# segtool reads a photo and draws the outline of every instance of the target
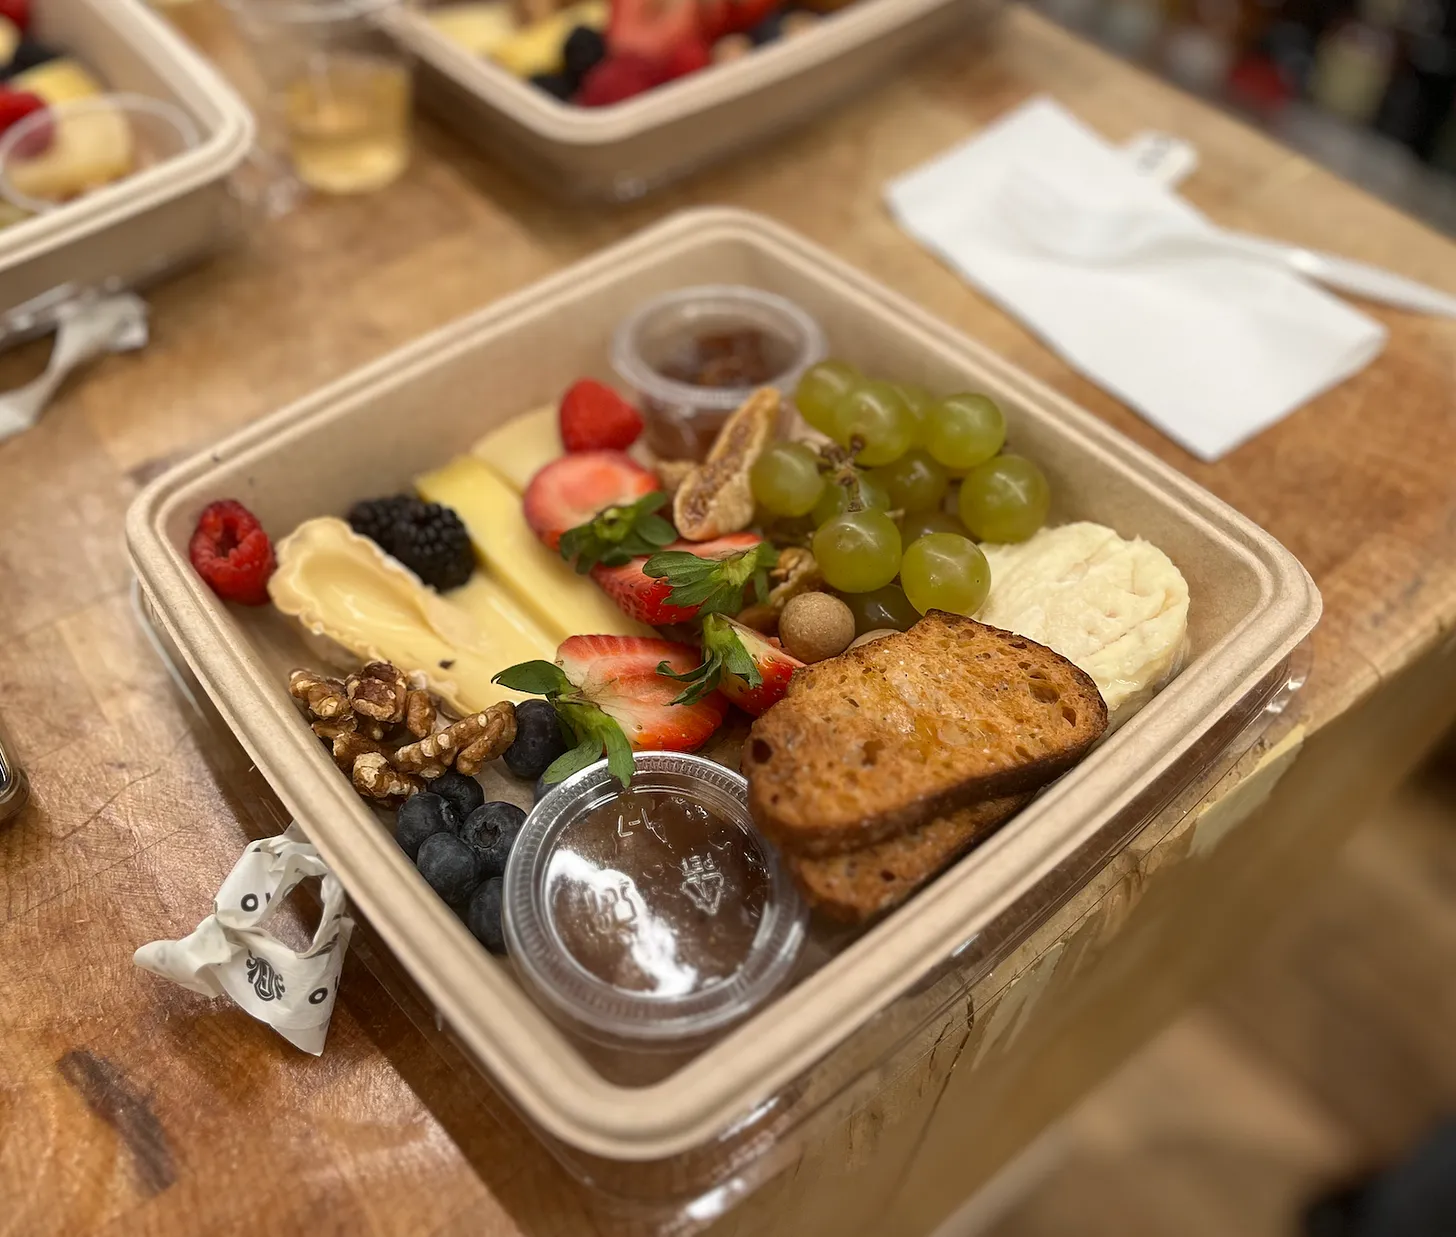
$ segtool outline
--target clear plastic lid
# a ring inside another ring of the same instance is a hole
[[[544,797],[531,813],[512,852],[505,877],[503,918],[510,956],[527,986],[554,1016],[585,1037],[607,1044],[678,1048],[720,1030],[760,1006],[790,973],[803,941],[807,911],[772,848],[759,836],[746,807],[746,781],[738,774],[702,757],[647,751],[635,754],[636,776],[625,791],[601,762],[569,778]]]
[[[803,372],[828,354],[825,335],[818,323],[799,306],[782,297],[745,285],[707,285],[681,288],[642,304],[617,327],[611,348],[612,367],[637,396],[647,420],[648,444],[663,458],[702,458],[725,419],[758,387],[773,386],[790,396]]]

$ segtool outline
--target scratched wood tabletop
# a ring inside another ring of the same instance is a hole
[[[151,295],[153,340],[144,353],[107,359],[68,385],[38,427],[0,447],[0,714],[33,784],[33,803],[0,837],[0,1233],[477,1233],[491,1236],[596,1233],[592,1199],[552,1162],[486,1084],[463,1078],[428,1044],[359,958],[351,956],[324,1057],[307,1058],[240,1012],[164,984],[132,967],[137,944],[190,931],[247,839],[245,804],[220,767],[229,757],[193,724],[132,616],[120,523],[130,500],[167,463],[415,337],[573,260],[682,204],[722,201],[766,212],[801,230],[1078,400],[1272,531],[1312,570],[1327,612],[1314,640],[1314,675],[1295,707],[1312,736],[1437,651],[1456,620],[1456,324],[1371,309],[1391,330],[1386,352],[1368,369],[1215,465],[1200,464],[1085,381],[896,230],[880,203],[879,186],[1033,94],[1048,91],[1115,141],[1153,125],[1193,139],[1203,159],[1185,194],[1220,223],[1329,248],[1456,289],[1456,245],[1236,123],[1018,11],[982,43],[950,48],[812,126],[650,201],[621,211],[553,206],[423,119],[415,162],[403,181],[373,198],[314,202]],[[234,74],[244,67],[212,0],[195,0],[177,20]],[[0,358],[0,386],[9,389],[41,368],[38,344]]]

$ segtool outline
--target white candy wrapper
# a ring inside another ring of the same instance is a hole
[[[267,1023],[300,1049],[317,1056],[322,1053],[353,922],[345,913],[344,888],[295,823],[283,834],[250,844],[214,898],[214,911],[185,939],[155,941],[137,949],[133,960],[140,967],[206,996],[227,996],[252,1016]],[[292,949],[266,930],[272,911],[302,879],[322,876],[322,916],[311,945],[301,953]]]

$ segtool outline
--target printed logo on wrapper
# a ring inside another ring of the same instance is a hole
[[[138,966],[209,997],[227,996],[252,1016],[270,1025],[296,1046],[316,1056],[322,1052],[353,922],[346,914],[343,887],[295,822],[284,834],[250,844],[214,898],[214,911],[186,938],[153,942],[138,949],[133,958]],[[322,916],[309,948],[296,952],[266,930],[272,911],[302,879],[322,877]]]

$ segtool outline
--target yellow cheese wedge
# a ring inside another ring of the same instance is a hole
[[[608,17],[607,0],[586,0],[581,3],[559,11],[547,19],[529,24],[492,50],[492,58],[503,67],[519,77],[526,78],[539,74],[560,72],[563,67],[563,51],[566,38],[575,27],[582,26],[598,29],[605,27]]]
[[[133,137],[130,125],[121,111],[97,104],[77,114],[60,116],[52,145],[42,153],[30,158],[19,157],[9,160],[6,173],[14,188],[23,195],[46,202],[66,201],[127,176],[133,168]]]
[[[471,449],[471,454],[482,461],[519,492],[523,492],[537,471],[564,453],[560,435],[558,408],[554,405],[547,406],[519,415],[482,437]]]
[[[98,96],[104,93],[104,87],[86,68],[73,59],[63,57],[42,64],[16,75],[8,84],[11,89],[36,94],[53,107],[68,102]]]
[[[534,629],[512,600],[487,584],[467,585],[446,598],[434,592],[372,541],[354,533],[342,520],[328,517],[306,521],[276,546],[277,568],[268,583],[270,597],[279,611],[297,618],[308,631],[335,641],[362,660],[388,660],[404,671],[422,673],[431,691],[456,713],[473,713],[501,700],[525,698],[490,681],[497,672],[522,661],[554,657],[554,642]]]
[[[452,507],[464,521],[476,551],[492,575],[507,585],[544,631],[559,641],[578,634],[652,635],[652,630],[626,617],[588,577],[581,576],[538,541],[523,518],[520,495],[480,460],[469,454],[415,480],[416,489],[424,499]]]
[[[519,29],[510,0],[487,0],[483,3],[455,4],[426,11],[425,18],[437,31],[472,54],[483,57],[491,55],[500,45],[513,37]]]

